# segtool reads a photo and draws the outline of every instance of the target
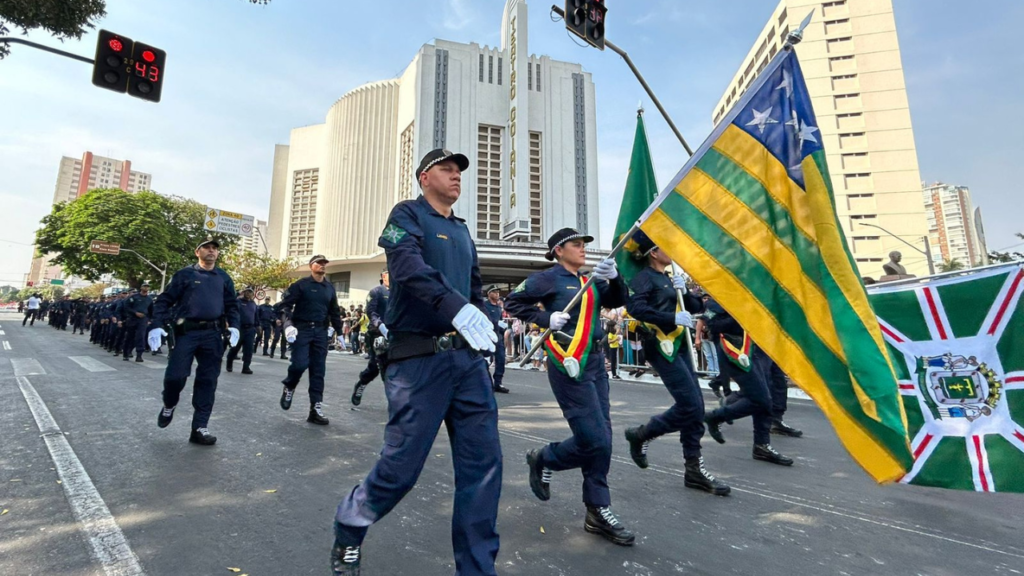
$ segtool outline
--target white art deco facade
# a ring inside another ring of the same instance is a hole
[[[363,85],[342,96],[327,112],[325,123],[292,130],[289,145],[278,145],[275,152],[268,236],[270,251],[280,257],[296,257],[303,263],[313,254],[324,254],[333,261],[327,270],[342,300],[359,302],[376,283],[385,258],[376,241],[394,204],[420,194],[413,174],[421,157],[435,147],[464,153],[471,160],[454,213],[465,220],[475,238],[485,281],[509,285],[544,266],[545,240],[556,230],[568,226],[599,235],[595,91],[591,77],[579,65],[528,54],[526,1],[508,0],[502,23],[503,47],[497,48],[438,40],[422,47],[400,77]]]

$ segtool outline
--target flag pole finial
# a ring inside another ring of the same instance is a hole
[[[784,50],[792,50],[793,46],[801,42],[803,38],[803,31],[809,24],[814,14],[814,10],[812,9],[801,23],[799,27],[794,30],[790,31],[785,40]]]
[[[638,106],[637,111],[639,115],[642,115],[645,111],[643,106],[642,101],[638,101]]]

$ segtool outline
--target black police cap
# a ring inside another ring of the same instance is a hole
[[[593,242],[594,238],[589,235],[581,233],[575,229],[571,228],[564,228],[554,233],[548,240],[548,252],[544,255],[547,260],[554,260],[554,249],[570,241],[579,239],[586,243]]]
[[[632,240],[636,243],[637,247],[633,252],[634,257],[638,259],[643,259],[652,251],[657,247],[653,241],[641,230],[639,230],[633,235]]]
[[[330,263],[328,259],[323,255],[318,254],[311,257],[309,261],[310,265],[316,262]]]
[[[465,155],[452,152],[446,149],[436,149],[427,153],[422,159],[415,173],[417,181],[421,174],[440,162],[451,160],[455,161],[461,172],[464,171],[469,167],[469,160]]]
[[[498,285],[494,284],[492,284],[487,287],[484,294],[488,294],[492,292],[500,292],[500,289]]]
[[[215,239],[211,236],[207,236],[206,239],[196,246],[196,250],[198,250],[204,246],[208,245],[212,245],[218,248],[220,247],[219,241]]]

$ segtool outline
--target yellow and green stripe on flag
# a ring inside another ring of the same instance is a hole
[[[743,326],[754,340],[822,409],[850,454],[878,482],[899,480],[914,465],[895,371],[835,213],[834,197],[820,134],[796,54],[785,49],[768,65],[751,88],[641,217],[641,229],[677,262]]]

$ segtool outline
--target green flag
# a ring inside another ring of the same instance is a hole
[[[644,123],[642,111],[638,112],[637,124],[629,170],[624,193],[614,234],[614,244],[617,244],[658,196],[659,190],[657,186]],[[643,264],[633,259],[632,254],[637,244],[631,239],[616,255],[616,263],[619,271],[627,283],[642,269]]]

